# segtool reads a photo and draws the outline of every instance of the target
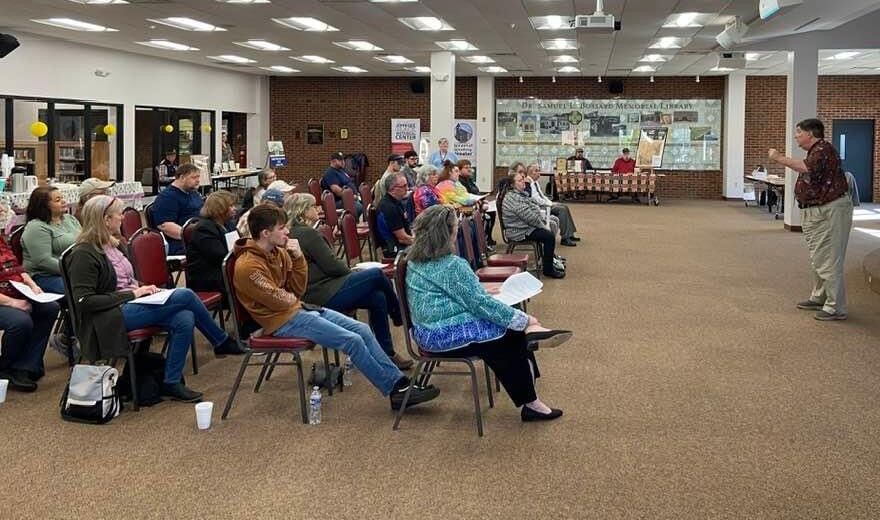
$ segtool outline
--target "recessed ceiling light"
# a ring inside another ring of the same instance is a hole
[[[338,31],[339,29],[323,22],[315,18],[309,17],[291,17],[287,18],[272,18],[273,21],[277,23],[296,30],[311,32],[325,32]]]
[[[634,72],[655,72],[657,68],[647,65],[643,65],[635,67],[631,70]]]
[[[468,56],[462,57],[462,60],[469,63],[484,64],[495,63],[494,59],[488,56],[478,55]]]
[[[354,73],[364,73],[368,72],[367,70],[356,66],[345,65],[347,66],[331,67],[331,69],[341,72]]]
[[[245,42],[232,42],[235,44],[244,47],[257,50],[266,51],[289,51],[290,49],[274,43],[263,40],[249,40]]]
[[[147,19],[149,21],[165,25],[184,30],[202,32],[225,31],[227,29],[186,17],[167,17],[169,18],[153,19]]]
[[[305,55],[301,56],[294,56],[290,58],[307,63],[324,64],[335,63],[334,61],[320,56],[314,55]]]
[[[125,0],[70,0],[70,1],[81,4],[88,5],[100,5],[123,4],[128,4],[129,2]]]
[[[424,31],[451,31],[455,29],[444,20],[436,17],[404,17],[397,20],[413,30]]]
[[[715,15],[711,14],[706,14],[694,12],[687,12],[683,13],[679,13],[668,16],[663,25],[664,28],[678,28],[701,27],[707,24]]]
[[[735,69],[727,67],[720,66],[716,66],[708,70],[718,72],[727,72],[734,71]]]
[[[685,38],[675,37],[661,37],[650,45],[649,48],[656,49],[669,49],[682,48],[689,40]]]
[[[256,4],[267,4],[272,2],[269,0],[217,0],[218,2],[232,4],[241,4],[245,5]]]
[[[852,59],[861,53],[857,51],[842,51],[844,52],[839,52],[824,59],[831,60],[848,60]]]
[[[387,63],[396,64],[402,64],[413,63],[413,61],[403,56],[397,55],[385,55],[381,56],[374,56],[374,59]]]
[[[747,61],[757,61],[765,58],[769,56],[770,55],[763,55],[759,53],[753,52],[748,52],[744,54]]]
[[[435,42],[436,45],[446,50],[455,51],[475,51],[479,49],[465,40],[451,40],[449,41],[441,41]]]
[[[360,51],[382,51],[383,49],[367,41],[361,40],[350,40],[346,41],[338,42],[333,42],[334,45],[351,50]]]
[[[500,66],[487,66],[485,67],[479,67],[478,69],[483,72],[494,73],[492,74],[499,73],[506,73],[507,71],[508,70]]]
[[[30,21],[42,24],[65,29],[88,32],[119,32],[115,29],[69,18],[50,18],[48,19],[34,19]]]
[[[208,58],[216,61],[227,62],[225,63],[245,64],[256,63],[256,60],[251,59],[236,55],[232,55],[226,54],[227,55],[208,56]]]
[[[579,73],[580,69],[574,66],[564,66],[557,69],[557,72],[562,73]]]
[[[532,25],[535,30],[565,30],[573,28],[572,18],[568,16],[552,15],[546,16],[538,16],[530,17],[529,19]]]
[[[560,55],[554,57],[552,61],[555,63],[576,63],[580,60],[577,57],[569,55]]]
[[[663,55],[657,54],[648,54],[644,56],[638,61],[645,62],[663,62],[668,61],[669,57]]]
[[[273,66],[265,67],[260,67],[260,69],[269,71],[273,72],[284,73],[296,73],[301,71],[290,67],[278,65]]]
[[[556,38],[558,39],[544,40],[540,42],[542,47],[547,50],[572,50],[578,48],[576,40],[570,39]]]
[[[405,71],[406,70],[413,72],[427,74],[425,73],[430,73],[431,71],[430,67],[426,66],[415,66],[413,67],[405,67]]]
[[[199,49],[194,47],[166,40],[154,40],[135,42],[140,45],[166,50],[179,51],[198,51]]]

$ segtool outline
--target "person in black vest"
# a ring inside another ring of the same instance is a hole
[[[235,215],[235,197],[232,193],[221,190],[210,194],[200,212],[200,217],[193,232],[191,239],[186,245],[186,279],[187,287],[198,292],[218,292],[225,293],[225,289],[222,274],[222,263],[228,252],[226,241],[227,226],[229,222]]]
[[[162,161],[157,165],[156,169],[160,186],[165,186],[173,182],[176,176],[177,164],[177,151],[174,149],[169,149],[166,153]]]

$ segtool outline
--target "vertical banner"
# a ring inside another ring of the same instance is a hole
[[[453,151],[459,159],[468,159],[475,168],[476,166],[476,145],[477,141],[476,130],[476,120],[468,119],[455,119],[453,122],[452,137]]]
[[[391,153],[402,154],[410,150],[418,152],[419,144],[421,136],[420,125],[420,119],[391,119]]]

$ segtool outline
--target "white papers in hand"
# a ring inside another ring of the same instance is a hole
[[[470,199],[473,201],[478,201],[483,199],[489,195],[488,193],[486,194],[478,195],[470,194]]]
[[[10,281],[11,285],[25,297],[30,300],[39,303],[46,303],[56,301],[62,299],[65,295],[54,293],[43,293],[37,294],[28,286],[26,284],[14,281]]]
[[[140,297],[133,300],[128,303],[133,303],[153,305],[163,305],[168,300],[175,290],[176,289],[163,289],[156,293]]]
[[[371,262],[359,262],[351,269],[356,270],[364,270],[373,268],[377,268],[384,269],[389,265],[379,262]]]
[[[488,201],[487,206],[485,211],[488,213],[493,213],[497,212],[497,200],[490,200],[492,201]]]
[[[530,298],[542,292],[543,283],[528,272],[523,272],[514,275],[505,280],[502,285],[499,293],[492,295],[492,297],[508,305],[514,305]]]
[[[183,261],[186,259],[186,255],[168,255],[166,258],[167,261]]]
[[[236,229],[232,231],[225,234],[225,238],[227,247],[227,251],[232,251],[235,243],[240,237],[239,233]]]

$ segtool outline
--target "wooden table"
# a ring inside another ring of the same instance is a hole
[[[597,202],[601,200],[602,195],[646,195],[646,204],[659,206],[660,201],[656,191],[657,181],[667,175],[654,173],[650,170],[631,174],[623,174],[613,173],[609,170],[591,170],[586,173],[569,173],[546,174],[553,175],[554,185],[561,200],[585,200],[587,195],[595,194]]]
[[[774,215],[774,219],[778,219],[785,214],[784,213],[785,178],[774,176],[767,176],[766,178],[756,177],[750,175],[746,175],[745,178],[750,181],[763,185],[765,193],[766,192],[772,191],[776,193],[779,201],[776,205],[776,211]],[[768,212],[772,212],[772,208],[768,201]]]
[[[211,176],[212,190],[218,190],[221,183],[225,183],[225,187],[228,188],[232,185],[233,181],[237,181],[256,176],[263,170],[260,168],[251,168],[247,169],[242,169],[232,172],[225,172],[219,175]]]

